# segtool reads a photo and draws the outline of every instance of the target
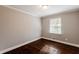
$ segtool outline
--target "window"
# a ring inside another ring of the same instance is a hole
[[[55,19],[51,19],[49,25],[50,23],[49,28],[50,26],[49,31],[51,33],[58,34],[62,34],[61,29],[61,18],[53,18]]]

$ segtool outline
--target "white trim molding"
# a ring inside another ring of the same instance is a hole
[[[61,43],[72,46],[77,47],[79,48],[79,45],[77,44],[66,42],[54,39],[43,37],[40,38],[44,38],[44,39],[53,41]]]
[[[13,7],[9,5],[0,5],[2,6],[13,10],[26,14],[37,17],[37,16],[34,15],[29,12],[22,10],[18,8]]]
[[[20,47],[22,46],[30,43],[40,39],[43,38],[47,40],[49,40],[61,43],[72,46],[77,47],[79,48],[79,45],[75,44],[62,41],[49,38],[44,37],[41,37],[34,39],[30,41],[25,42],[21,44],[8,48],[1,51],[0,50],[0,54],[7,52]]]
[[[30,41],[25,42],[21,44],[8,48],[1,51],[0,50],[0,54],[5,53],[14,49],[18,48],[22,46],[30,43],[40,39],[41,37],[34,39]]]

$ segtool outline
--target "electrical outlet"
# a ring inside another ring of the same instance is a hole
[[[68,40],[66,37],[65,40]]]

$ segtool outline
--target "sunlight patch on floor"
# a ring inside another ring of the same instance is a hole
[[[59,50],[52,46],[46,45],[39,51],[43,52],[42,51],[46,53],[53,54],[58,54],[59,52]]]

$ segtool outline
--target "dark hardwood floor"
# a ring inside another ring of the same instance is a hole
[[[4,53],[5,54],[79,54],[79,48],[72,46],[67,45],[60,43],[48,40],[42,38],[36,41],[23,46],[8,52]]]

